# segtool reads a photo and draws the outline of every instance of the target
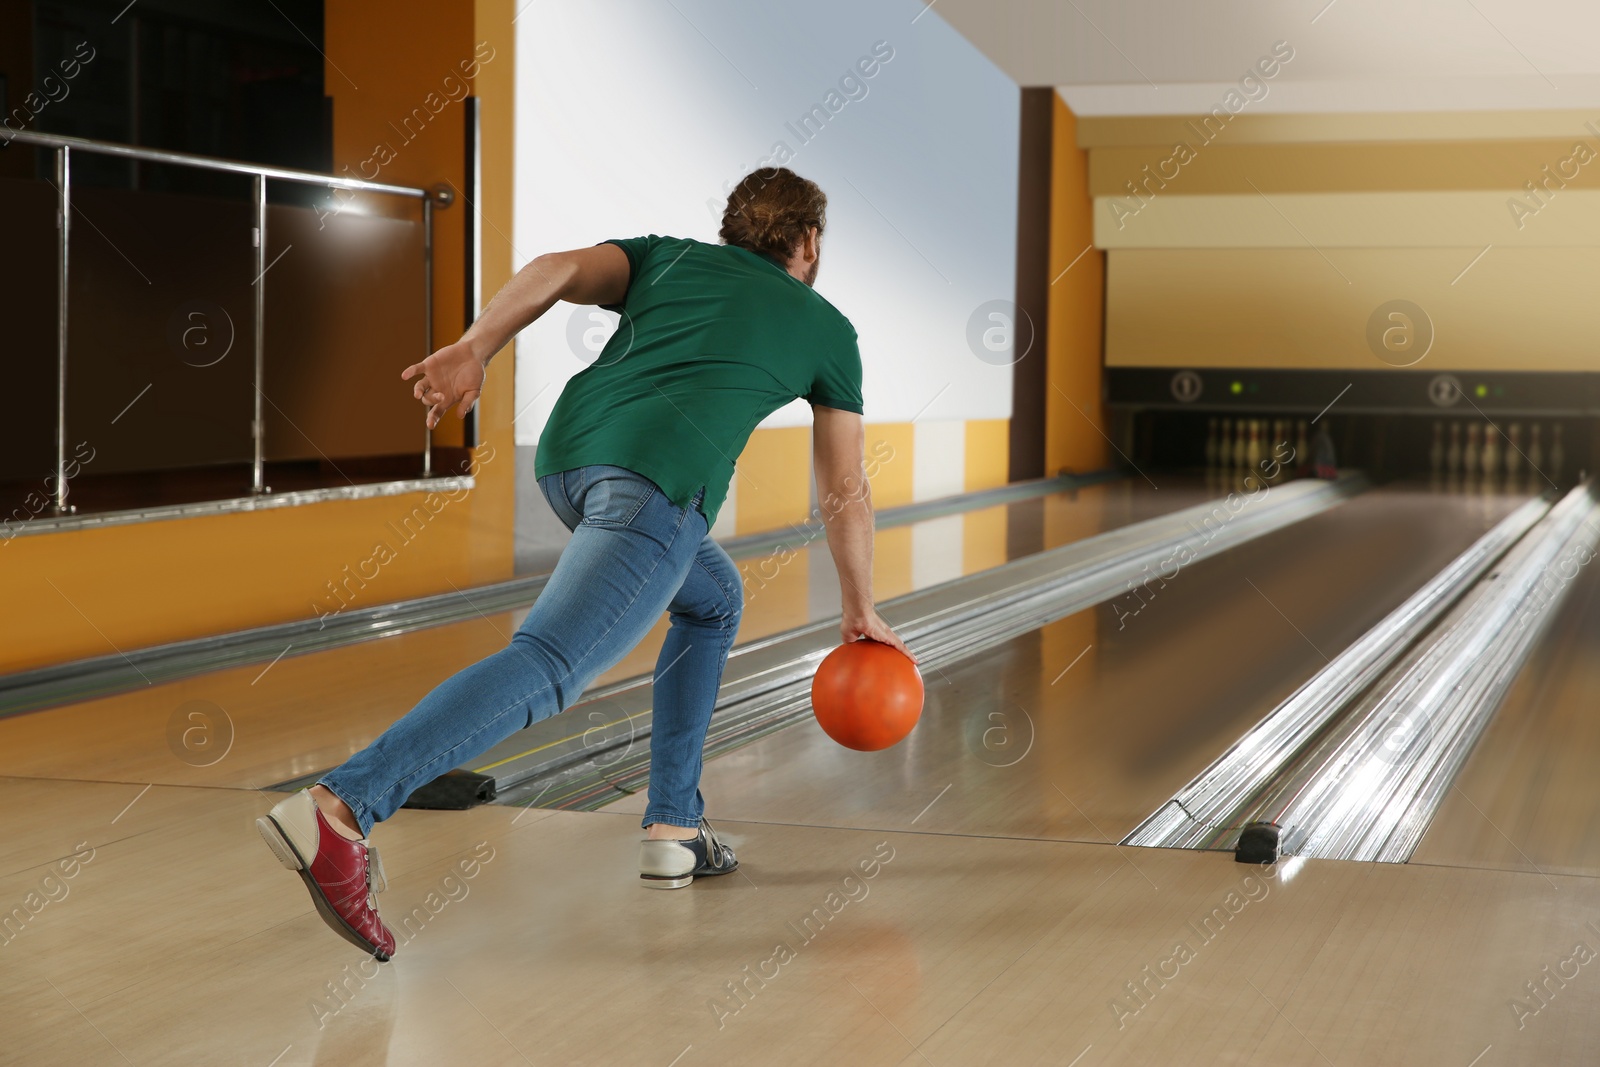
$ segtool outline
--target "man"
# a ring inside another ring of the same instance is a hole
[[[872,508],[864,470],[860,356],[850,322],[811,288],[817,275],[827,199],[816,185],[784,168],[753,172],[730,195],[717,244],[652,236],[537,257],[505,285],[462,339],[404,370],[432,428],[453,405],[463,418],[479,398],[490,358],[560,299],[619,311],[624,322],[595,362],[568,382],[538,443],[536,472],[547,501],[574,535],[510,647],[447,679],[367,748],[256,822],[281,864],[300,873],[325,923],[379,960],[390,959],[396,943],[375,910],[384,877],[365,841],[373,823],[393,815],[414,789],[481,754],[511,734],[566,708],[645,636],[664,610],[671,623],[654,675],[649,796],[640,855],[641,884],[669,889],[737,869],[737,859],[706,822],[698,786],[705,735],[742,606],[741,575],[709,534],[751,430],[768,414],[799,397],[813,404],[814,470],[830,548],[842,583],[842,640],[873,639],[910,653],[875,610],[871,594]]]

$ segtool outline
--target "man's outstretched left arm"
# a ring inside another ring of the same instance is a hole
[[[592,247],[542,255],[531,261],[498,292],[459,341],[442,348],[402,372],[402,380],[416,379],[413,396],[425,405],[427,426],[434,428],[453,405],[462,419],[481,396],[488,363],[514,336],[560,300],[581,304],[619,304],[626,294],[630,278],[630,263],[621,249],[610,243]]]

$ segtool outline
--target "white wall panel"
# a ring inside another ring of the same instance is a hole
[[[518,20],[515,234],[485,234],[486,242],[512,239],[517,267],[541,252],[651,232],[714,241],[725,189],[783,144],[794,170],[821,183],[831,202],[818,289],[851,319],[862,339],[868,420],[908,421],[940,384],[951,383],[932,415],[942,419],[1009,417],[1011,368],[977,360],[967,342],[967,321],[984,302],[1014,297],[1019,90],[992,63],[916,0],[742,3],[735,0],[680,0],[669,5],[597,0],[581,4],[529,3]],[[518,339],[518,442],[534,444],[564,381],[581,368],[584,337],[599,339],[587,310],[559,305]],[[798,120],[816,104],[835,110],[815,136],[797,137]],[[893,55],[868,79],[854,66],[877,45]],[[796,404],[769,418],[767,425],[805,425],[810,411]]]

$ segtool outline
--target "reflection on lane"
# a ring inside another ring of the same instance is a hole
[[[1143,586],[1139,613],[1115,612],[1113,602],[1059,621],[967,663],[930,674],[924,720],[905,743],[879,754],[840,750],[808,722],[707,763],[702,789],[728,818],[1097,841],[1118,840],[1301,683],[1519,503],[1521,497],[1454,497],[1402,490],[1372,491],[1335,509]],[[607,810],[642,810],[639,799],[627,798]]]
[[[881,602],[1094,535],[1198,504],[1218,495],[1199,478],[1174,478],[1155,490],[1143,482],[1124,480],[876,531],[874,545],[874,595]],[[746,603],[739,634],[740,644],[840,614],[839,582],[826,542],[820,533],[804,544],[737,561],[745,582]],[[598,687],[651,672],[667,629],[663,619],[639,646],[595,683]]]

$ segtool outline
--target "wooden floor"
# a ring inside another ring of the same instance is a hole
[[[588,814],[486,806],[469,812],[403,811],[376,832],[391,884],[379,902],[402,943],[393,964],[377,966],[324,928],[296,878],[276,865],[251,825],[273,800],[254,787],[339,758],[410,688],[474,646],[444,630],[342,651],[319,670],[230,680],[231,747],[211,766],[168,737],[173,709],[208,692],[201,678],[140,702],[125,698],[0,721],[0,1065],[509,1064],[930,1064],[1591,1065],[1600,1050],[1600,871],[1581,831],[1518,837],[1558,813],[1592,816],[1600,790],[1592,773],[1592,667],[1512,701],[1562,696],[1549,720],[1496,721],[1510,740],[1475,754],[1461,785],[1531,861],[1458,832],[1430,838],[1407,866],[1290,860],[1271,870],[1235,864],[1229,855],[1119,847],[1111,843],[1277,699],[1491,522],[1510,502],[1459,504],[1377,492],[1180,574],[1123,627],[1110,607],[1072,617],[930,683],[926,721],[906,744],[879,754],[848,753],[792,728],[706,765],[708,812],[742,859],[740,872],[674,892],[644,892],[636,881],[637,800]],[[1596,600],[1584,587],[1570,616],[1575,650],[1541,649],[1548,675],[1583,662]],[[1549,780],[1537,804],[1510,796],[1531,771]],[[1572,745],[1575,752],[1539,755],[1541,736]]]
[[[633,872],[636,821],[629,815],[481,809],[466,813],[402,812],[380,836],[392,883],[381,904],[402,938],[395,962],[378,968],[323,928],[295,878],[275,866],[250,827],[265,800],[245,790],[69,784],[11,779],[0,782],[8,829],[0,901],[37,910],[0,950],[0,1061],[21,1064],[572,1064],[1339,1064],[1593,1064],[1600,1037],[1591,967],[1571,962],[1575,944],[1599,944],[1600,880],[1487,869],[1290,861],[1270,874],[1215,854],[1119,849],[1111,845],[726,821],[720,827],[743,856],[742,872],[673,893],[640,890]],[[67,878],[55,864],[76,850],[84,857]],[[1524,991],[1528,981],[1546,982],[1545,1001]]]

